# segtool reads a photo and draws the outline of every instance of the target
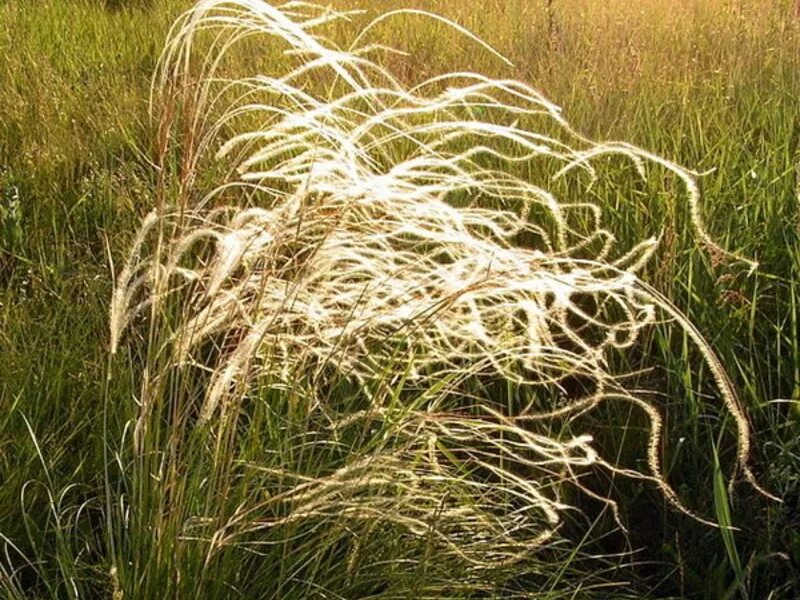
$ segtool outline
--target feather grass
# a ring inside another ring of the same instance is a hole
[[[183,541],[203,543],[206,566],[225,549],[284,544],[321,526],[361,531],[359,541],[376,527],[398,530],[404,540],[425,540],[439,557],[478,591],[492,572],[503,582],[508,564],[524,568],[531,555],[550,545],[569,506],[562,489],[569,484],[601,500],[618,516],[615,499],[600,497],[581,483],[581,473],[592,466],[652,482],[677,509],[708,525],[715,525],[686,507],[662,474],[659,455],[662,421],[658,407],[624,388],[622,374],[611,372],[609,357],[632,347],[661,314],[683,328],[700,350],[739,433],[738,469],[757,488],[749,463],[749,425],[725,370],[696,327],[638,275],[658,248],[659,235],[622,249],[602,219],[603,207],[579,198],[566,201],[517,173],[517,165],[541,164],[557,178],[579,171],[593,179],[601,156],[622,156],[645,177],[652,168],[664,169],[684,183],[688,212],[700,244],[715,257],[742,260],[716,245],[700,220],[697,173],[626,143],[595,143],[573,130],[556,106],[526,84],[464,72],[437,76],[408,89],[372,57],[385,49],[356,41],[347,51],[333,46],[317,31],[349,16],[300,1],[276,7],[258,0],[202,0],[174,24],[154,81],[152,105],[160,108],[165,141],[180,144],[180,187],[176,203],[164,202],[145,218],[115,285],[110,307],[111,353],[118,353],[126,333],[141,316],[149,318],[148,357],[132,439],[140,469],[167,444],[171,451],[142,479],[177,481],[181,457],[190,450],[208,453],[207,474],[201,479],[211,498],[223,498],[242,476],[239,452],[259,400],[283,393],[295,398],[303,426],[288,465],[247,462],[271,491],[264,500],[249,496],[216,519],[186,504],[173,525]],[[542,420],[571,420],[607,401],[631,402],[651,422],[646,473],[616,466],[596,453],[589,433],[563,437],[538,433],[531,424]],[[225,66],[239,46],[262,36],[283,49],[286,73],[228,77]],[[544,392],[551,400],[498,407],[473,391],[497,379]],[[194,199],[195,182],[224,165],[230,172],[210,195]],[[325,390],[353,385],[358,402],[341,411]],[[337,450],[337,459],[314,471],[298,460]],[[166,504],[184,500],[181,492],[161,490]],[[170,430],[155,436],[165,414]]]

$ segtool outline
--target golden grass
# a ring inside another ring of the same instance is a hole
[[[435,516],[442,549],[483,566],[520,560],[550,538],[568,506],[559,500],[559,486],[569,482],[581,488],[580,470],[591,465],[655,483],[676,508],[712,525],[686,508],[661,473],[659,452],[662,418],[656,406],[626,390],[609,366],[609,357],[632,346],[660,312],[685,330],[700,349],[739,431],[738,467],[751,484],[749,427],[727,374],[702,336],[672,304],[637,276],[659,243],[658,236],[618,249],[614,233],[602,224],[603,207],[578,197],[566,201],[515,173],[516,164],[541,164],[558,179],[580,170],[592,181],[599,157],[621,155],[645,177],[652,169],[675,176],[686,188],[686,204],[699,244],[719,258],[733,258],[713,242],[701,222],[695,173],[629,144],[597,144],[573,131],[554,104],[524,83],[466,72],[443,74],[406,88],[380,61],[386,49],[367,40],[339,51],[317,31],[349,16],[296,1],[280,7],[248,0],[206,0],[184,15],[173,28],[155,80],[155,107],[162,107],[162,132],[182,145],[179,205],[164,204],[146,218],[117,280],[111,307],[112,353],[116,351],[130,322],[149,313],[151,328],[163,329],[150,353],[160,360],[144,381],[133,443],[141,448],[158,402],[169,402],[164,382],[174,371],[208,373],[202,402],[187,409],[196,416],[196,427],[212,429],[218,450],[234,436],[248,400],[266,388],[281,391],[306,381],[310,412],[327,411],[321,394],[330,379],[352,381],[365,397],[367,409],[332,422],[331,434],[344,424],[392,419],[391,435],[382,447],[316,479],[283,470],[275,475],[298,483],[275,499],[240,508],[235,517],[211,536],[211,553],[243,536],[312,517],[389,521],[422,536]],[[631,402],[649,417],[651,430],[646,473],[618,467],[596,454],[589,431],[566,439],[537,435],[529,427],[534,420],[571,418],[612,400]],[[255,38],[281,49],[288,66],[284,75],[254,73],[228,78],[224,62],[240,42]],[[497,380],[549,390],[559,401],[499,408],[473,394],[480,383]],[[392,381],[396,396],[448,384],[414,410],[397,411],[369,393],[380,381]],[[193,200],[192,186],[207,168],[224,175],[214,192]],[[287,507],[281,519],[262,521],[257,515],[276,501]],[[614,499],[602,499],[616,511]]]

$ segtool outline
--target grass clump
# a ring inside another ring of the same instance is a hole
[[[609,355],[632,346],[660,311],[677,321],[700,347],[738,429],[740,471],[756,486],[749,464],[749,428],[731,383],[709,345],[678,310],[636,276],[658,246],[655,237],[618,250],[613,233],[602,225],[600,206],[583,200],[559,201],[551,191],[514,174],[516,164],[541,162],[541,170],[562,178],[580,169],[593,179],[597,158],[616,154],[630,160],[644,178],[650,162],[684,183],[692,222],[702,244],[719,257],[729,256],[710,239],[700,219],[695,173],[627,144],[596,144],[574,132],[551,103],[527,85],[468,73],[441,74],[408,90],[369,55],[385,49],[373,46],[332,47],[315,30],[348,15],[298,2],[276,8],[261,2],[209,1],[200,3],[174,25],[156,80],[165,155],[174,139],[180,143],[177,206],[167,200],[146,218],[116,281],[110,316],[112,354],[118,352],[123,332],[141,315],[150,315],[146,364],[132,436],[136,479],[172,482],[166,489],[146,483],[147,497],[162,498],[176,539],[191,539],[186,558],[200,551],[205,569],[231,547],[285,545],[301,531],[342,527],[398,529],[412,547],[420,540],[449,568],[431,580],[475,593],[506,581],[509,564],[515,577],[525,577],[527,556],[551,539],[569,505],[561,499],[563,485],[570,483],[617,511],[617,504],[580,484],[580,471],[590,465],[653,482],[676,508],[703,522],[681,502],[662,474],[658,450],[663,419],[655,406],[625,389],[609,365]],[[590,435],[542,435],[532,423],[581,415],[612,399],[630,402],[651,421],[647,473],[619,467],[597,455]],[[261,491],[279,488],[260,501],[242,480],[240,451],[251,439],[259,401],[289,394],[304,425],[302,458],[322,468],[245,461],[257,474]],[[226,62],[239,42],[252,44],[254,35],[272,37],[298,65],[283,75],[225,76]],[[235,506],[198,509],[195,489],[172,499],[172,486],[185,489],[181,464],[204,451],[208,465],[190,467],[212,498],[240,495]],[[519,387],[527,401],[498,404],[480,397],[479,390],[499,379]],[[195,200],[193,186],[216,161],[228,161],[228,181]],[[418,569],[421,555],[391,558],[398,572]],[[330,388],[351,387],[352,400],[343,408]],[[122,565],[151,559],[119,560],[121,580],[134,576]],[[346,448],[334,461],[311,457]],[[195,586],[208,575],[193,572],[186,585]],[[541,122],[541,131],[519,124]],[[390,583],[383,594],[399,593]]]

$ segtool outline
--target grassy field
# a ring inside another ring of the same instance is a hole
[[[712,528],[676,511],[653,482],[615,477],[599,470],[586,473],[586,487],[616,500],[628,533],[621,532],[607,507],[588,494],[574,493],[567,499],[583,512],[564,521],[558,542],[533,554],[526,566],[478,575],[450,557],[437,557],[422,535],[414,544],[387,527],[360,524],[353,534],[333,519],[282,543],[225,547],[211,559],[186,523],[196,514],[224,522],[241,506],[281,494],[266,470],[237,472],[239,464],[301,464],[312,475],[346,460],[334,451],[304,451],[299,439],[316,424],[292,416],[303,395],[278,394],[264,402],[276,408],[248,413],[247,435],[237,440],[236,459],[224,468],[205,457],[206,441],[178,433],[166,410],[149,452],[129,453],[143,369],[151,359],[140,347],[113,361],[109,358],[108,309],[113,283],[111,264],[121,265],[142,217],[159,202],[159,128],[147,111],[150,82],[170,24],[190,3],[182,1],[10,0],[0,3],[0,537],[0,592],[9,598],[290,598],[579,597],[794,598],[800,595],[800,139],[800,6],[788,0],[649,0],[633,3],[616,0],[387,0],[380,10],[412,6],[441,14],[469,28],[511,60],[509,65],[442,25],[414,14],[396,17],[373,30],[374,39],[409,52],[386,57],[386,65],[407,85],[444,71],[475,71],[529,83],[559,105],[574,129],[595,140],[624,140],[700,172],[703,220],[719,245],[759,262],[757,271],[719,261],[698,245],[686,208],[667,183],[651,188],[628,167],[610,160],[606,176],[585,193],[604,209],[605,224],[628,246],[664,229],[661,246],[642,276],[686,314],[716,350],[742,399],[753,430],[753,469],[761,485],[784,501],[770,501],[743,483],[727,491],[725,478],[736,461],[735,424],[718,399],[711,374],[684,331],[666,324],[653,326],[627,354],[614,357],[620,370],[642,373],[628,387],[649,389],[665,420],[661,459],[668,480],[690,510],[728,528]],[[594,434],[600,453],[626,467],[642,469],[647,423],[630,404],[606,404],[581,419],[580,425]],[[334,6],[368,10],[350,26],[336,24],[332,35],[341,41],[376,15],[373,2],[336,0]],[[345,383],[335,381],[326,392],[344,413],[361,407]],[[475,586],[467,590],[443,583],[458,575]],[[277,61],[266,51],[253,61]]]

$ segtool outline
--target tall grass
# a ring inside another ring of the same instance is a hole
[[[728,255],[705,233],[694,173],[627,144],[593,144],[573,131],[552,104],[526,85],[465,72],[438,76],[407,89],[369,55],[384,48],[351,44],[347,52],[327,45],[318,28],[348,15],[296,2],[277,9],[264,2],[203,1],[175,23],[156,78],[166,155],[178,143],[179,183],[177,205],[163,204],[146,217],[115,285],[110,316],[112,354],[131,320],[149,313],[144,375],[132,437],[136,464],[131,477],[160,482],[133,499],[132,510],[156,496],[174,514],[167,535],[176,536],[197,520],[204,568],[223,550],[262,532],[251,544],[282,545],[290,538],[281,528],[328,519],[345,524],[389,525],[427,542],[440,561],[449,554],[470,569],[450,567],[442,585],[470,587],[469,569],[494,574],[497,567],[518,563],[525,574],[524,557],[552,538],[566,505],[559,489],[567,480],[597,499],[603,498],[580,484],[580,468],[598,464],[618,474],[653,480],[673,506],[702,521],[684,505],[663,476],[658,449],[663,419],[655,406],[626,390],[608,364],[609,353],[631,347],[660,310],[680,323],[704,357],[738,429],[740,471],[757,487],[749,465],[750,429],[725,370],[701,335],[670,303],[636,276],[658,244],[655,237],[618,251],[613,233],[601,225],[602,206],[580,200],[560,202],[549,190],[514,174],[514,166],[546,160],[540,169],[560,178],[582,168],[592,180],[597,159],[613,153],[628,158],[645,178],[648,161],[677,177],[687,190],[687,209],[700,243],[720,261]],[[303,423],[315,434],[303,456],[334,444],[343,426],[378,427],[379,445],[367,434],[336,462],[311,475],[303,464],[280,468],[270,462],[248,466],[290,484],[261,502],[239,489],[238,450],[253,424],[254,399],[303,389]],[[633,403],[651,420],[646,473],[618,467],[598,456],[587,433],[564,438],[543,436],[528,423],[584,413],[614,398]],[[175,497],[161,486],[182,488],[179,465],[204,450],[186,441],[196,427],[209,452],[208,496],[221,503],[233,487],[242,495],[234,513],[198,511],[191,491]],[[287,61],[298,62],[283,75],[225,76],[225,61],[245,39],[252,49],[254,36],[274,37]],[[229,161],[235,175],[194,204],[192,187],[207,168],[209,153]],[[480,385],[495,380],[515,383],[526,401],[498,406],[480,398]],[[340,381],[364,408],[343,413],[329,390]],[[115,564],[125,586],[136,577],[123,565],[151,560],[149,554]],[[309,428],[317,412],[330,423],[325,429]],[[195,572],[187,585],[203,585],[204,572]],[[388,397],[375,394],[375,384],[393,389]],[[530,395],[530,386],[545,388],[545,394]],[[158,432],[166,411],[168,430]],[[428,390],[420,403],[413,391]],[[532,120],[540,130],[519,125]]]
[[[730,173],[739,171],[746,155],[726,144],[716,174],[701,177],[626,144],[599,145],[574,133],[542,95],[510,81],[464,77],[414,87],[435,70],[425,52],[460,61],[446,46],[455,40],[483,70],[510,69],[473,40],[447,34],[442,25],[423,25],[436,36],[419,59],[375,50],[362,56],[322,54],[328,63],[282,83],[290,62],[303,71],[308,52],[281,56],[281,45],[248,37],[217,64],[213,32],[178,27],[161,65],[162,85],[155,95],[157,125],[126,127],[132,167],[113,178],[87,181],[66,218],[49,227],[64,239],[49,245],[43,223],[29,218],[32,189],[15,159],[6,161],[19,217],[7,218],[14,244],[3,316],[14,328],[3,345],[27,352],[3,355],[16,374],[27,365],[38,380],[4,379],[5,430],[22,444],[3,503],[22,519],[2,525],[10,540],[4,588],[11,597],[185,597],[476,597],[610,595],[602,573],[581,589],[579,577],[606,564],[583,554],[615,551],[614,536],[603,536],[595,498],[626,526],[630,542],[679,556],[668,590],[791,590],[782,533],[720,530],[677,517],[675,505],[724,525],[742,525],[740,510],[761,501],[725,495],[722,464],[746,468],[748,425],[734,396],[725,396],[730,414],[740,439],[738,452],[724,436],[710,453],[707,419],[718,396],[719,361],[692,369],[699,331],[670,320],[685,311],[707,334],[734,382],[722,381],[722,391],[741,390],[762,441],[775,448],[771,470],[791,469],[791,438],[792,316],[780,299],[795,297],[790,258],[796,246],[780,217],[795,200],[784,174],[793,150],[781,145],[772,164],[756,169],[771,197],[731,212]],[[690,141],[673,146],[675,128],[645,129],[671,114],[647,113],[666,88],[645,70],[635,75],[652,88],[610,109],[580,107],[585,87],[555,96],[574,100],[582,129],[602,134],[628,101],[643,115],[616,126],[617,134],[704,169],[715,118],[695,126],[687,104],[678,111]],[[110,250],[116,270],[112,316],[114,359],[105,366],[103,300],[112,295],[108,276],[62,278],[50,255],[69,265],[80,255],[71,240],[101,264]],[[711,252],[692,210],[718,232],[741,216],[770,223],[746,236],[713,236],[762,264],[755,275]],[[578,53],[571,36],[584,33],[578,14],[557,6],[561,69]],[[747,123],[783,141],[791,115],[781,98]],[[507,29],[463,18],[525,70]],[[131,227],[112,198],[119,195],[153,213],[136,239],[123,232]],[[378,22],[363,39],[391,43],[402,23],[426,23],[419,14]],[[674,506],[660,514],[677,531],[653,534],[642,495]],[[724,102],[694,67],[687,90],[712,107]],[[165,23],[163,10],[110,13],[130,23]],[[332,43],[351,52],[353,26],[327,23]],[[90,386],[51,423],[46,413],[83,383]],[[638,388],[663,385],[676,399],[665,404]],[[570,87],[570,79],[551,66],[545,88]],[[768,482],[781,496],[792,489],[790,474]],[[713,504],[694,497],[713,473]],[[104,401],[104,427],[84,409]],[[682,187],[696,181],[706,194],[702,204]],[[702,539],[712,555],[695,551],[685,536]],[[652,281],[681,308],[675,309],[641,279]],[[752,23],[777,39],[767,24],[777,10]],[[667,371],[642,372],[663,354]],[[662,234],[641,215],[664,216]],[[578,551],[566,540],[598,537]],[[769,507],[778,524],[792,508]],[[705,581],[693,581],[693,570],[706,563]],[[739,39],[757,54],[760,40]],[[711,41],[699,55],[713,61]],[[357,61],[370,58],[389,72]],[[52,341],[57,322],[67,331]],[[644,564],[640,572],[667,573]]]

